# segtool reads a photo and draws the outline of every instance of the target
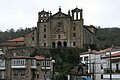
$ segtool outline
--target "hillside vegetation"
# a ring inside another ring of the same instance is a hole
[[[120,28],[115,28],[117,27],[113,28],[98,28],[97,35],[97,37],[100,41],[101,39],[102,44],[104,44],[104,48],[108,47],[112,46],[110,45],[120,46]]]
[[[102,44],[104,44],[104,45],[103,49],[104,48],[111,46],[112,44],[116,46],[120,46],[120,28],[115,28],[117,27],[113,28],[98,28],[97,34],[96,35],[99,40],[101,40]],[[3,32],[4,31],[0,31],[0,43],[5,41],[9,39],[13,39],[14,38],[23,36],[28,33],[32,31],[34,28],[33,26],[33,28],[29,28],[23,29],[21,28],[15,31],[14,29],[7,30]]]

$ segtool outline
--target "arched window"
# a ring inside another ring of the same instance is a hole
[[[62,47],[62,45],[61,41],[58,41],[57,44],[58,47]]]
[[[55,42],[52,42],[52,47],[55,47]]]
[[[58,39],[61,39],[61,35],[58,35]]]

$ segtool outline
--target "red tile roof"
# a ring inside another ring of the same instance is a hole
[[[120,52],[113,54],[111,54],[111,57],[120,57]],[[110,56],[105,56],[102,58],[110,58]]]
[[[9,46],[13,47],[20,46],[24,45],[24,42],[15,42],[17,43],[13,42],[8,42],[10,43],[6,42],[5,43],[1,43],[0,46]]]
[[[115,47],[110,47],[103,50],[101,50],[95,53],[98,54],[99,54],[107,52],[113,50],[120,49],[120,47],[118,46],[113,46]]]
[[[20,37],[13,39],[7,41],[12,42],[24,41],[24,37]]]
[[[95,53],[98,54],[103,53],[109,51],[113,49],[110,47],[111,48],[107,48],[103,50],[101,50]]]
[[[14,46],[12,47],[20,46],[24,45],[24,37],[21,37],[13,39],[7,41],[0,44],[0,46]]]
[[[34,58],[38,60],[44,60],[46,58],[42,56],[35,56]]]
[[[17,59],[32,59],[34,57],[24,56],[14,56],[16,57],[12,57],[10,58]]]
[[[16,56],[14,57],[10,57],[13,59],[33,59],[40,60],[44,60],[45,58],[46,57],[40,56],[31,57],[27,56]],[[46,59],[49,60],[47,57]]]

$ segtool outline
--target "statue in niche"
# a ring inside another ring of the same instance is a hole
[[[55,29],[55,33],[64,33],[64,26],[63,22],[58,22],[56,25]]]

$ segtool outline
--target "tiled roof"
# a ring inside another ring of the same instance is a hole
[[[10,58],[17,59],[27,59],[31,58],[32,59],[34,57],[24,56],[14,56],[16,57],[12,57]]]
[[[10,57],[13,59],[33,59],[40,60],[44,60],[45,58],[46,57],[40,56],[31,57],[27,56],[16,56],[14,57]],[[48,59],[48,58],[45,59],[49,60]]]
[[[111,54],[111,58],[112,57],[120,57],[120,52],[113,54]],[[109,58],[110,56],[105,56],[102,58]]]
[[[20,46],[24,45],[24,42],[15,42],[17,43],[13,42],[8,42],[10,43],[6,42],[3,42],[5,43],[1,43],[0,46],[11,46],[15,47],[16,46]]]
[[[97,54],[104,53],[108,51],[111,51],[112,50],[111,46],[110,48],[107,48],[103,50],[101,50],[95,53]]]
[[[7,41],[0,44],[0,46],[20,46],[24,45],[24,37],[21,37],[13,39]]]
[[[34,58],[38,60],[42,60],[46,58],[42,56],[35,56]]]
[[[98,54],[104,53],[109,51],[114,50],[120,49],[120,47],[118,46],[113,46],[115,47],[110,47],[103,50],[101,50],[95,53]]]
[[[13,42],[24,41],[24,37],[20,37],[13,39],[7,41]]]

